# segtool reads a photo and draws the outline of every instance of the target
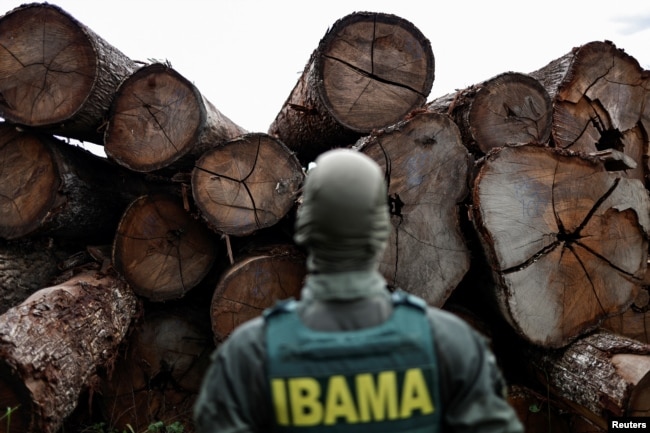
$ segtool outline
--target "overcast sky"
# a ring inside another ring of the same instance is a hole
[[[266,132],[295,84],[310,56],[329,27],[337,20],[355,11],[381,12],[394,14],[411,22],[430,40],[435,59],[435,77],[429,100],[493,77],[503,72],[533,72],[580,45],[597,40],[610,40],[638,60],[644,69],[650,69],[650,0],[543,0],[539,1],[511,0],[442,1],[432,0],[326,0],[322,1],[294,0],[51,0],[133,60],[151,60],[168,61],[176,71],[194,83],[201,93],[225,115],[249,132]],[[5,13],[28,0],[0,0]]]

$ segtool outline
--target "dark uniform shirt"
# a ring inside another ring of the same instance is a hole
[[[505,384],[484,338],[457,317],[440,309],[428,308],[426,313],[431,327],[438,362],[442,419],[442,430],[446,432],[503,433],[524,432],[515,412],[505,398]],[[206,374],[203,386],[194,408],[196,433],[270,432],[273,427],[274,413],[269,397],[265,347],[265,321],[260,317],[241,325],[213,354],[213,362]],[[319,331],[341,331],[365,328],[382,323],[390,316],[393,306],[387,291],[386,294],[369,296],[351,301],[323,301],[303,296],[297,311],[306,326]]]

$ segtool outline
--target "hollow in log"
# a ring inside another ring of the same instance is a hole
[[[650,81],[650,72],[643,70],[636,59],[608,41],[594,41],[575,48],[570,52],[530,74],[543,84],[553,101],[552,141],[556,147],[587,153],[608,149],[621,151],[637,162],[637,168],[625,170],[622,175],[643,180],[647,170],[647,130],[642,125]]]
[[[527,145],[501,148],[491,152],[480,167],[473,186],[473,221],[496,282],[495,297],[503,315],[520,335],[534,344],[560,348],[595,327],[606,317],[622,312],[635,298],[645,274],[647,261],[650,199],[644,185],[639,180],[612,176],[599,160],[548,147]]]
[[[221,146],[207,151],[197,162],[192,174],[192,194],[204,220],[217,233],[239,236],[249,235],[261,229],[272,226],[287,215],[294,206],[304,178],[303,169],[294,154],[276,138],[262,133],[245,134]]]
[[[224,271],[214,291],[211,303],[211,318],[213,335],[217,344],[225,340],[236,327],[248,320],[258,316],[267,308],[273,306],[276,301],[293,297],[298,300],[306,273],[305,256],[303,252],[291,245],[274,245],[252,251],[237,259],[233,265]]]
[[[102,273],[87,268],[66,282],[39,290],[19,305],[10,309],[0,317],[0,407],[14,409],[11,415],[11,423],[0,422],[0,432],[20,433],[29,432],[55,433],[77,405],[80,394],[94,383],[98,369],[106,367],[112,362],[137,310],[137,299],[126,283],[113,272]]]
[[[422,297],[432,305],[441,306],[463,278],[470,266],[470,254],[460,227],[460,203],[467,197],[470,157],[467,149],[463,146],[458,128],[449,116],[431,112],[422,111],[392,127],[381,130],[359,140],[355,147],[376,161],[384,171],[388,189],[392,228],[387,248],[380,262],[380,271],[391,285]]]
[[[301,76],[269,129],[269,134],[276,136],[295,152],[305,166],[324,151],[334,147],[344,147],[352,144],[359,138],[375,129],[380,129],[398,122],[409,112],[424,105],[434,80],[434,58],[430,43],[412,23],[397,16],[381,13],[355,12],[335,22],[313,52]]]
[[[511,72],[501,74],[483,82],[433,100],[426,105],[428,110],[450,115],[459,127],[463,143],[472,151],[484,155],[494,148],[510,144],[547,143],[550,137],[552,116],[552,106],[549,94],[537,80],[526,74]]]
[[[104,135],[104,146],[107,156],[121,165],[138,172],[149,172],[169,167],[178,170],[185,170],[192,167],[195,161],[207,150],[247,132],[228,118],[206,99],[192,83],[169,65],[160,63],[155,63],[140,68],[126,79],[118,88],[111,106],[109,122]]]
[[[141,196],[133,201],[124,212],[114,238],[112,254],[113,264],[129,283],[136,294],[152,301],[163,301],[181,298],[204,279],[211,269],[216,259],[218,250],[216,241],[210,230],[194,218],[184,207],[181,199],[170,195],[157,194]]]
[[[102,144],[102,126],[106,119],[112,98],[120,82],[137,67],[133,61],[58,6],[45,3],[24,4],[8,12],[0,18],[0,116],[9,122],[40,128],[54,134]]]

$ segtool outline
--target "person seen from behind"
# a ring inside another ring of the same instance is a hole
[[[302,203],[297,212],[294,238],[297,244],[306,247],[308,272],[299,300],[281,301],[262,315],[239,326],[215,351],[194,408],[196,433],[293,432],[392,432],[519,433],[525,430],[506,399],[503,377],[484,338],[458,317],[426,304],[422,299],[398,290],[391,293],[378,269],[391,229],[386,186],[382,170],[372,159],[355,150],[337,149],[321,154],[305,180]]]

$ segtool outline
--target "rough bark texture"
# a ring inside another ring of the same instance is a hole
[[[214,231],[224,234],[240,236],[249,235],[258,230],[275,225],[280,220],[286,216],[293,207],[304,178],[303,170],[297,159],[284,144],[275,138],[263,133],[256,133],[242,136],[214,149],[207,151],[197,162],[192,174],[192,188],[193,196],[204,220]]]
[[[144,314],[131,329],[124,352],[118,359],[112,372],[102,379],[99,407],[107,424],[121,431],[128,431],[129,425],[137,432],[145,432],[152,423],[162,421],[166,426],[178,421],[184,428],[183,433],[193,433],[192,409],[205,372],[210,363],[209,356],[214,348],[206,305],[180,301],[173,303],[147,305]]]
[[[561,351],[534,351],[530,352],[532,373],[536,375],[537,379],[556,398],[603,430],[607,430],[607,419],[612,416],[648,416],[650,405],[650,346],[628,338],[607,332],[600,332],[578,339]]]
[[[460,204],[467,196],[470,158],[467,150],[462,144],[458,128],[447,115],[423,111],[392,127],[372,134],[360,140],[354,147],[375,160],[385,172],[391,210],[391,220],[393,228],[386,251],[380,263],[380,270],[390,284],[422,297],[432,305],[441,306],[458,284],[469,268],[470,254],[460,228]]]
[[[475,180],[473,190],[473,220],[497,284],[496,297],[503,315],[523,337],[536,344],[559,348],[595,326],[606,317],[624,311],[635,298],[646,271],[650,201],[644,185],[639,180],[612,176],[600,162],[567,152],[545,147],[528,145],[502,148],[488,155]]]
[[[153,301],[162,301],[181,298],[191,289],[200,283],[212,268],[218,252],[216,241],[210,230],[198,221],[184,208],[181,200],[172,195],[143,195],[130,204],[123,215],[114,238],[112,256],[115,267],[127,280],[137,295]]]
[[[299,298],[306,271],[304,254],[292,245],[274,245],[249,253],[237,259],[235,263],[223,272],[213,294],[211,305],[211,315],[212,329],[216,344],[225,340],[236,327],[246,321],[260,315],[263,310],[272,306],[279,300],[291,298]]]
[[[245,133],[244,129],[234,123],[204,98],[196,87],[182,75],[166,64],[155,63],[141,68],[128,77],[118,88],[111,108],[109,121],[104,137],[104,144],[107,156],[118,163],[134,171],[149,172],[172,166],[173,169],[190,169],[199,156],[209,149]]]
[[[0,317],[0,406],[4,408],[17,408],[12,415],[9,432],[56,432],[64,420],[76,407],[80,393],[95,382],[97,369],[108,365],[114,358],[118,345],[123,339],[136,311],[137,299],[125,282],[113,273],[102,273],[88,268],[64,283],[39,290],[18,306],[10,309]],[[0,431],[5,432],[8,424],[1,422]]]
[[[610,42],[595,41],[578,47],[531,74],[543,84],[554,102],[552,136],[555,146],[587,153],[607,149],[614,149],[624,153],[636,161],[638,167],[623,172],[627,176],[643,180],[647,169],[647,139],[648,129],[643,126],[642,121],[647,110],[646,101],[650,84],[650,72],[644,71],[636,60]]]
[[[20,6],[0,17],[0,116],[11,122],[41,128],[49,132],[102,144],[101,130],[116,88],[137,67],[133,61],[59,7],[45,3],[33,3]]]
[[[413,24],[397,16],[381,13],[355,12],[335,22],[320,42],[307,64],[300,78],[269,129],[270,134],[278,137],[291,149],[296,152],[299,159],[305,165],[315,159],[317,155],[330,148],[350,145],[363,135],[398,122],[409,112],[424,105],[434,80],[434,58],[430,43]]]
[[[43,288],[51,285],[53,279],[59,275],[69,262],[75,263],[75,256],[83,260],[83,250],[78,246],[63,244],[51,238],[36,238],[32,239],[22,239],[14,241],[7,241],[0,239],[0,315],[10,308],[18,305],[33,293]]]
[[[112,238],[120,216],[130,201],[147,190],[148,186],[142,179],[114,164],[81,148],[65,143],[50,136],[27,131],[21,132],[10,124],[2,123],[0,127],[0,238],[13,239],[36,234],[43,234],[72,239],[81,237],[87,242],[102,242]]]
[[[482,154],[487,153],[493,148],[511,144],[544,143],[548,142],[551,133],[552,107],[550,96],[544,87],[535,79],[528,75],[512,72],[504,73],[478,84],[435,99],[427,104],[427,109],[432,111],[450,115],[458,126],[464,143],[470,150]]]

